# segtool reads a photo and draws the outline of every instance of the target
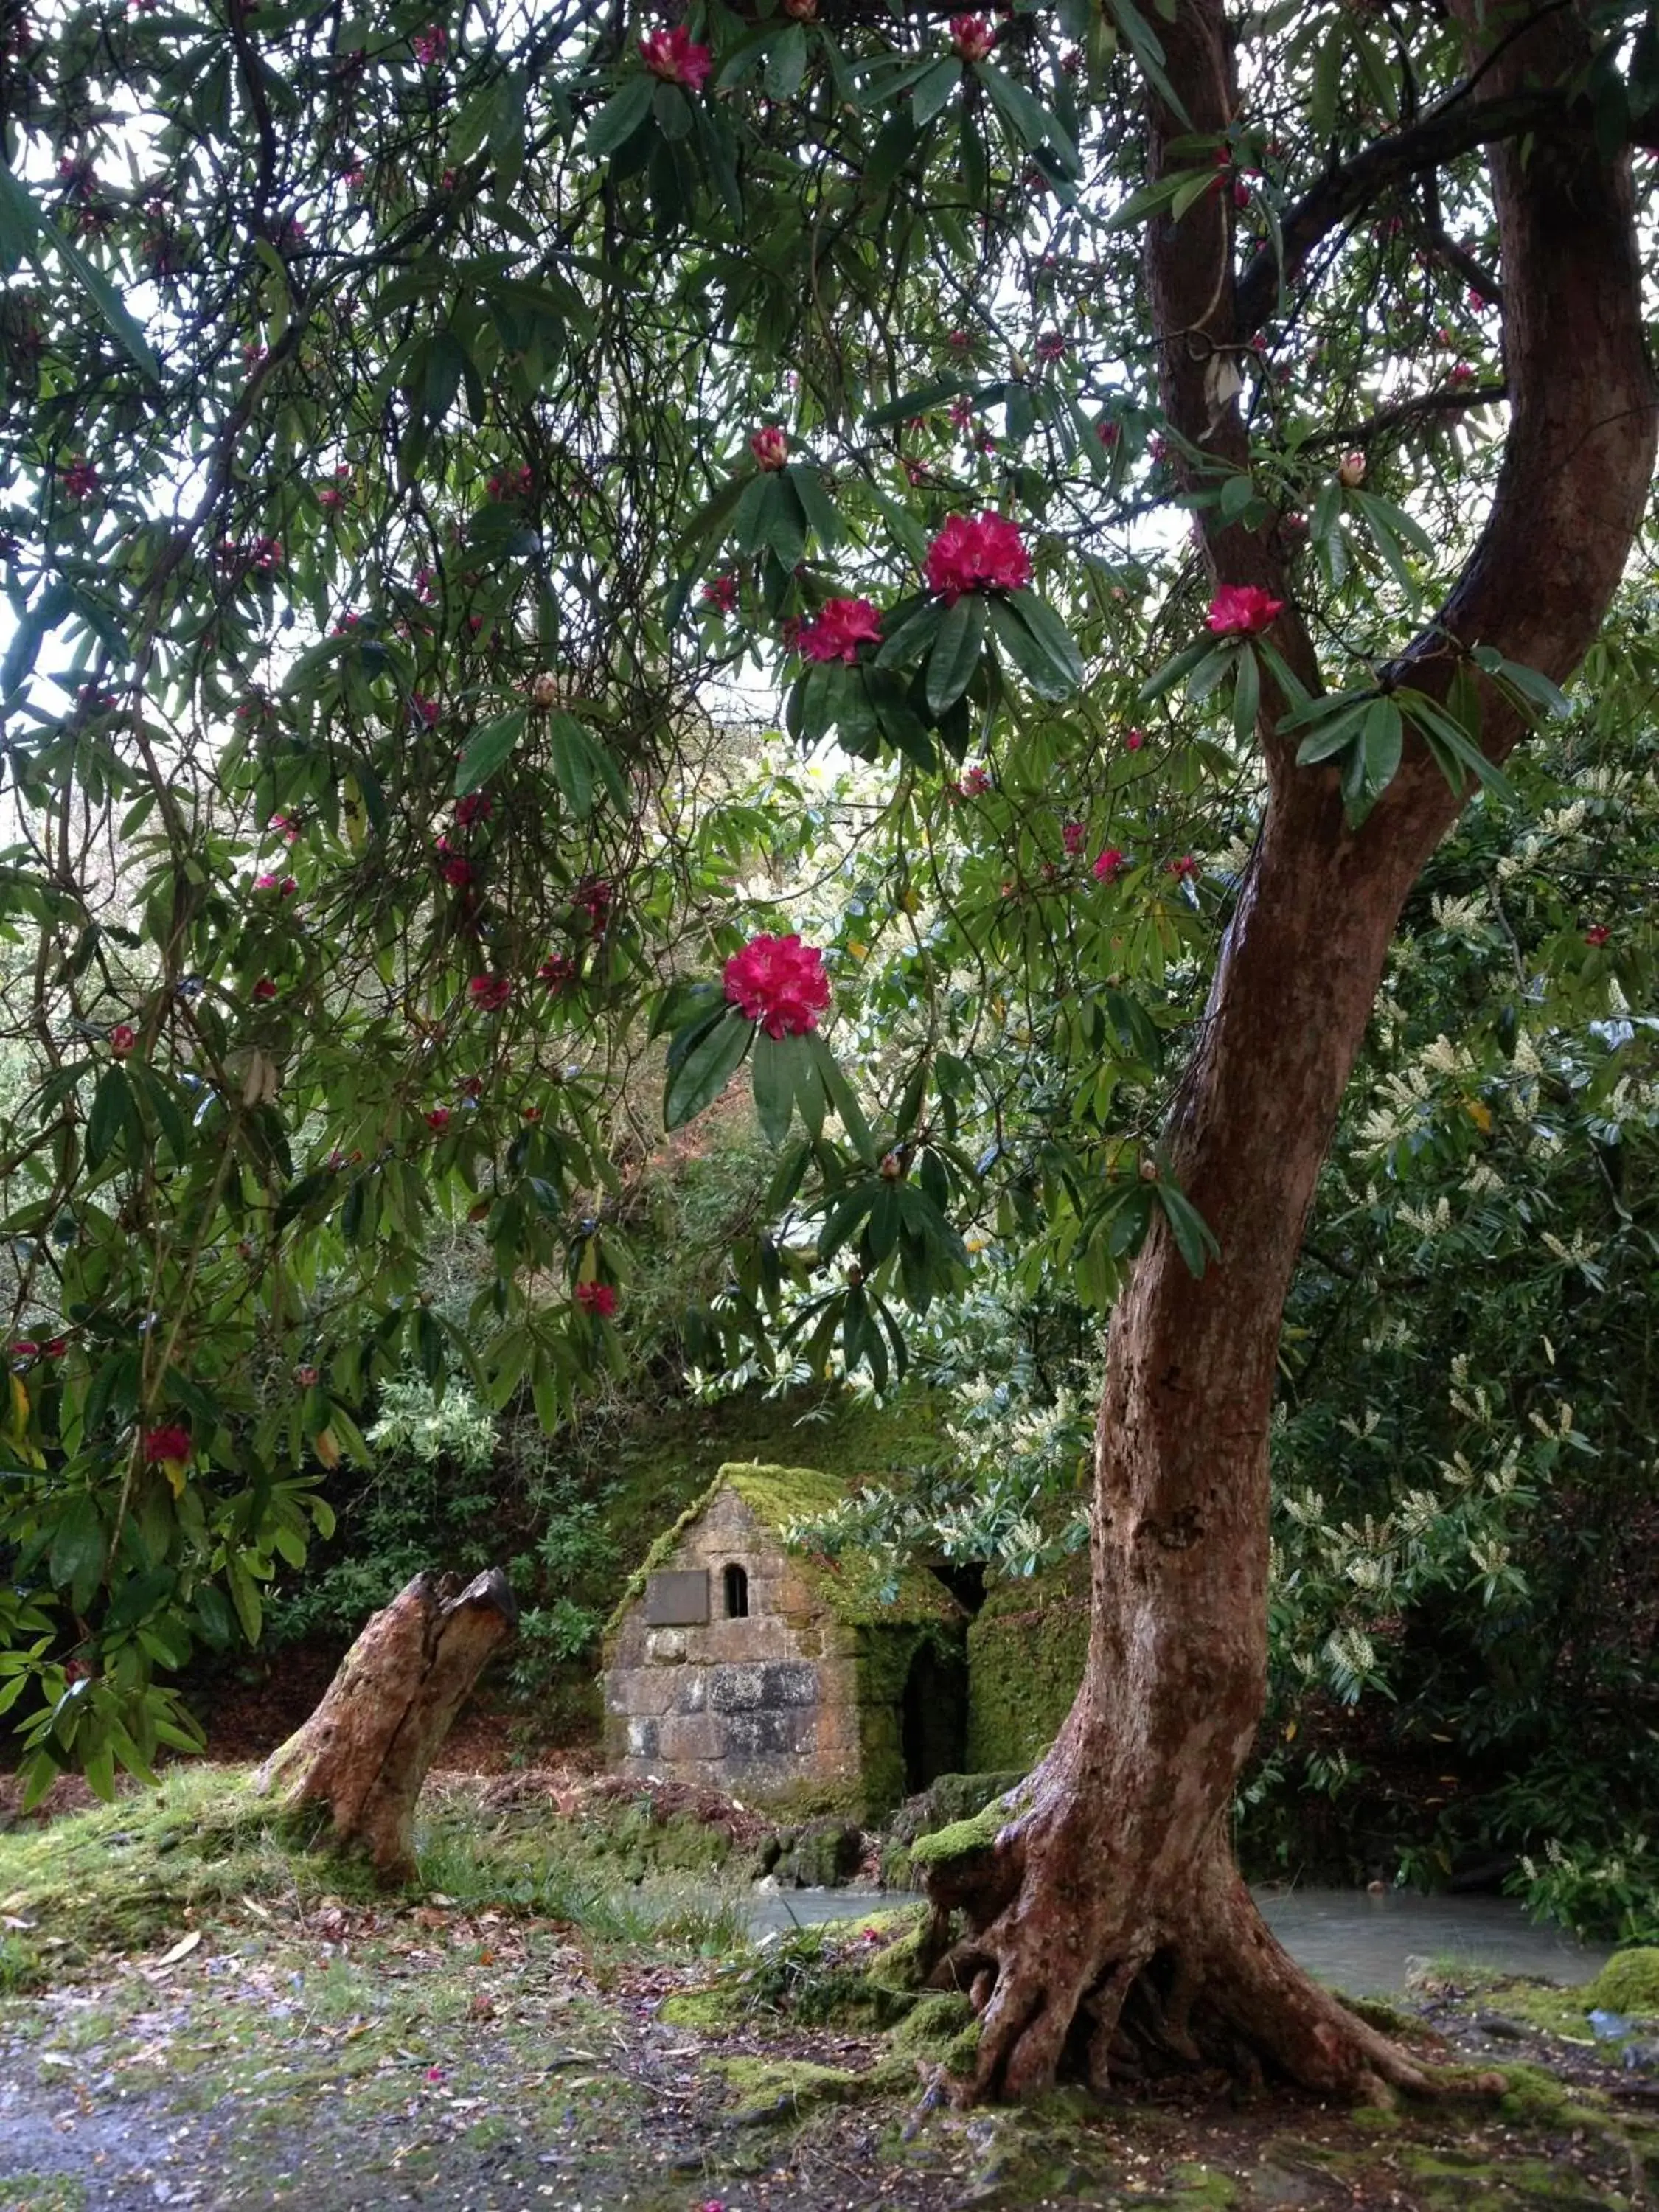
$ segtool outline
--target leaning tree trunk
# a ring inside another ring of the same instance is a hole
[[[960,1908],[968,1929],[939,1972],[972,1984],[983,2017],[968,2098],[1039,2091],[1065,2063],[1094,2082],[1179,2066],[1218,2066],[1249,2081],[1268,2072],[1328,2094],[1364,2095],[1424,2080],[1403,2054],[1304,1976],[1266,1929],[1231,1858],[1227,1814],[1265,1699],[1269,1423],[1281,1312],[1313,1192],[1407,893],[1461,805],[1420,752],[1407,761],[1362,829],[1347,829],[1331,771],[1300,769],[1271,732],[1272,702],[1263,714],[1269,805],[1167,1137],[1173,1170],[1220,1241],[1220,1260],[1195,1280],[1163,1226],[1154,1228],[1112,1321],[1097,1437],[1091,1634],[1085,1678],[1070,1717],[994,1844],[930,1874],[939,1946]],[[1492,515],[1453,598],[1395,674],[1443,696],[1457,657],[1479,642],[1562,678],[1578,661],[1607,611],[1643,512],[1654,453],[1654,404],[1644,351],[1627,164],[1601,158],[1587,125],[1539,131],[1524,161],[1504,149],[1492,157],[1502,246],[1510,430]],[[1234,468],[1248,461],[1247,432],[1212,370],[1250,335],[1236,325],[1224,197],[1153,229],[1148,279],[1164,347],[1165,406],[1187,440]],[[1164,37],[1170,75],[1191,121],[1159,118],[1155,137],[1224,129],[1236,108],[1219,0],[1185,0]],[[1496,100],[1524,83],[1565,83],[1587,52],[1578,17],[1568,9],[1502,47],[1473,96]],[[1272,539],[1217,527],[1207,550],[1218,580],[1284,588]],[[1308,635],[1291,613],[1274,635],[1310,684],[1318,674]],[[1521,732],[1490,694],[1482,742],[1499,757]]]
[[[416,1576],[386,1608],[373,1616],[345,1656],[323,1698],[306,1723],[266,1759],[254,1786],[292,1808],[325,1803],[331,1812],[333,1842],[362,1850],[382,1878],[402,1879],[414,1869],[413,1814],[428,1770],[488,1658],[516,1627],[518,1608],[502,1571],[492,1568],[458,1591],[424,1573]]]

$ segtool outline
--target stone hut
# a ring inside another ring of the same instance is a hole
[[[844,1500],[841,1485],[817,1470],[738,1463],[723,1466],[710,1488],[655,1546],[609,1625],[605,1648],[605,1747],[613,1771],[709,1786],[751,1801],[873,1816],[964,1761],[967,1704],[963,1641],[967,1616],[942,1582],[922,1568],[892,1573],[853,1555],[832,1559],[787,1542],[791,1524],[823,1514]]]

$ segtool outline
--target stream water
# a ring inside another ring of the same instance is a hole
[[[1355,1994],[1397,1992],[1406,1986],[1408,1961],[1450,1959],[1502,1972],[1535,1976],[1564,1984],[1590,1980],[1610,1954],[1607,1948],[1585,1946],[1559,1929],[1531,1923],[1511,1900],[1483,1896],[1427,1896],[1395,1890],[1381,1893],[1316,1887],[1281,1890],[1263,1887],[1255,1892],[1266,1919],[1292,1956],[1318,1978]],[[888,1909],[908,1901],[905,1893],[851,1887],[837,1889],[760,1890],[753,1893],[749,1924],[752,1936]]]

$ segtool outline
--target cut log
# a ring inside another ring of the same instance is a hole
[[[331,1841],[362,1850],[379,1875],[389,1881],[406,1878],[414,1869],[414,1808],[431,1764],[489,1656],[517,1627],[517,1606],[503,1571],[493,1567],[456,1591],[453,1579],[419,1573],[387,1607],[372,1617],[343,1659],[328,1690],[307,1720],[263,1764],[254,1789],[289,1809],[325,1804],[331,1814]]]

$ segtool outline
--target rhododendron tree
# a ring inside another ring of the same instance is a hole
[[[1659,139],[1650,40],[1638,7],[1449,8],[1395,43],[1355,10],[1033,6],[994,24],[851,2],[630,29],[578,5],[361,32],[331,15],[90,3],[46,14],[0,56],[0,550],[8,929],[0,1026],[28,1086],[0,1142],[12,1340],[64,1346],[13,1375],[0,1527],[27,1790],[195,1740],[171,1682],[198,1647],[258,1637],[268,1580],[331,1523],[318,1484],[405,1362],[434,1382],[453,1365],[556,1427],[628,1345],[618,1197],[659,1048],[675,1126],[746,1078],[778,1165],[720,1297],[684,1324],[703,1364],[840,1355],[885,1386],[905,1360],[907,1316],[967,1280],[974,1244],[1006,1239],[1032,1283],[1061,1277],[1109,1329],[1094,1472],[1092,1640],[1075,1710],[987,1848],[934,1874],[939,1964],[981,2008],[966,2099],[1186,2068],[1364,2097],[1422,2069],[1296,1970],[1260,1923],[1227,1853],[1228,1802],[1262,1709],[1271,1427],[1280,1316],[1314,1187],[1402,907],[1459,810],[1506,803],[1505,760],[1548,720],[1547,771],[1570,784],[1650,714],[1641,586],[1620,582],[1645,514],[1654,439],[1632,149]],[[1545,962],[1605,1019],[1650,1000],[1647,928],[1618,883],[1591,882]],[[413,1294],[434,1230],[468,1234],[483,1279],[464,1320]],[[145,1437],[183,1423],[190,1455],[153,1464]],[[789,760],[752,735],[776,687]],[[1559,690],[1595,648],[1595,713]]]

